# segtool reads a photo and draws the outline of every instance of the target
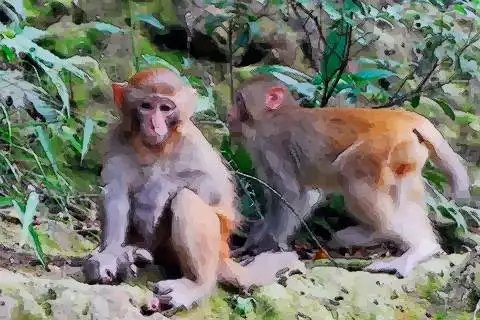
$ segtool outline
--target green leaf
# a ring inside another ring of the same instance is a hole
[[[393,72],[385,69],[365,69],[358,72],[353,75],[356,78],[363,80],[368,80],[370,81],[388,77],[396,75],[397,74]]]
[[[142,58],[150,65],[161,65],[169,69],[178,75],[180,75],[180,72],[171,64],[165,60],[159,57],[151,55],[142,55]]]
[[[453,5],[454,10],[459,13],[463,15],[467,15],[467,11],[464,7],[464,6],[458,3],[457,3]]]
[[[16,57],[13,51],[9,47],[5,45],[1,45],[1,49],[3,54],[9,63],[10,63],[15,60]]]
[[[83,139],[82,142],[81,161],[82,162],[88,150],[88,147],[90,142],[94,127],[94,123],[92,119],[91,118],[87,118],[84,125]]]
[[[13,202],[11,197],[6,196],[2,196],[1,198],[0,196],[0,208],[8,207],[12,206]]]
[[[343,26],[345,27],[345,24],[339,22],[340,26],[332,30],[328,35],[326,41],[326,47],[324,53],[322,67],[322,71],[324,78],[329,79],[338,71],[341,65],[343,57],[345,57],[347,44],[347,38],[345,32],[341,32],[337,31]]]
[[[58,174],[58,168],[54,157],[50,149],[48,136],[45,132],[42,126],[36,126],[35,129],[36,132],[42,147],[55,173]]]
[[[323,0],[321,1],[323,10],[329,15],[332,20],[338,20],[342,18],[342,16],[340,12],[333,6],[331,1],[327,0]]]
[[[244,47],[248,45],[250,40],[250,34],[249,29],[250,28],[246,27],[244,28],[243,28],[242,32],[237,35],[235,39],[235,44],[234,42],[235,48],[237,48]]]
[[[420,100],[420,95],[417,95],[413,97],[411,103],[411,104],[413,108],[417,108],[419,106]]]
[[[124,32],[122,29],[114,25],[106,23],[100,22],[96,22],[95,25],[95,29],[96,29],[103,32],[115,33]]]
[[[276,72],[274,72],[270,73],[293,89],[301,94],[306,96],[312,99],[317,88],[313,85],[311,83],[305,82],[300,82],[284,74]]]
[[[228,20],[229,18],[228,16],[218,15],[209,15],[205,17],[205,25],[204,25],[208,35],[212,35],[215,29],[220,26],[224,22]]]
[[[455,114],[453,110],[448,104],[447,102],[441,99],[437,99],[433,98],[434,101],[438,103],[438,104],[442,109],[447,116],[448,116],[453,120],[455,120]]]
[[[159,30],[164,30],[165,28],[157,18],[150,14],[140,14],[142,15],[137,15],[135,18],[136,20],[141,21],[150,25],[158,29]]]
[[[343,212],[345,209],[345,203],[343,195],[337,193],[333,193],[330,197],[329,202],[329,207],[333,209],[338,212]]]
[[[42,249],[41,244],[39,240],[38,234],[32,224],[30,224],[28,228],[30,234],[32,238],[34,245],[34,250],[36,254],[37,257],[44,268],[47,268],[46,257],[46,256]]]
[[[307,74],[292,68],[286,66],[278,65],[262,65],[264,66],[255,67],[253,70],[254,73],[268,73],[272,74],[276,72],[277,73],[282,73],[303,82],[310,82],[312,81],[312,77]]]
[[[235,309],[239,314],[244,315],[248,314],[254,310],[254,299],[250,297],[246,298],[243,298],[239,296],[236,297],[236,302]]]
[[[25,211],[23,215],[22,224],[22,229],[21,242],[20,240],[21,245],[24,244],[29,234],[29,226],[33,221],[33,217],[34,217],[36,213],[36,209],[39,203],[39,199],[37,193],[33,191],[29,194],[26,205]]]

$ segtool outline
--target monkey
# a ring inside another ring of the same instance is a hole
[[[165,68],[142,69],[127,81],[112,84],[114,102],[120,112],[122,119],[108,134],[101,175],[104,191],[101,215],[101,242],[98,251],[86,260],[82,270],[88,284],[109,284],[118,283],[135,274],[136,265],[140,262],[164,266],[167,271],[167,278],[154,284],[154,295],[148,308],[154,312],[162,309],[183,308],[189,309],[211,294],[217,282],[235,285],[241,289],[270,283],[276,280],[275,272],[283,268],[295,268],[301,271],[305,268],[295,252],[267,252],[245,267],[230,258],[229,235],[241,220],[236,205],[235,189],[231,175],[221,158],[190,119],[193,114],[197,100],[196,90],[174,72]]]
[[[381,241],[393,241],[407,251],[390,261],[376,261],[366,267],[366,271],[393,273],[400,277],[408,276],[416,265],[443,251],[427,214],[422,176],[422,169],[429,157],[447,176],[452,190],[451,195],[458,199],[467,199],[469,195],[469,178],[461,160],[430,121],[416,113],[398,109],[344,108],[303,108],[295,100],[284,83],[269,74],[259,74],[241,83],[234,95],[234,101],[227,115],[227,123],[232,140],[243,144],[250,154],[258,172],[258,176],[279,192],[298,212],[304,219],[311,213],[306,198],[308,190],[318,188],[328,193],[335,192],[343,194],[347,209],[360,224],[338,231],[327,245],[332,247],[377,244]],[[298,220],[279,199],[270,197],[265,218],[251,227],[245,244],[234,252],[238,255],[254,250],[258,253],[273,247],[288,248],[288,240],[299,224]]]

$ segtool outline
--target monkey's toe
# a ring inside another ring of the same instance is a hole
[[[153,290],[155,294],[154,300],[156,299],[157,310],[165,310],[183,308],[189,310],[203,297],[203,291],[199,286],[190,280],[185,278],[170,280],[166,280],[158,282],[154,285]]]
[[[407,277],[410,273],[412,269],[411,267],[407,266],[405,262],[398,258],[388,261],[377,261],[364,268],[365,271],[373,273],[384,273],[393,274],[397,276],[395,277],[402,278]]]

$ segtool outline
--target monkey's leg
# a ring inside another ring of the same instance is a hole
[[[328,242],[327,246],[334,249],[342,247],[361,246],[367,247],[380,244],[385,239],[378,233],[366,227],[366,226],[359,225],[357,226],[353,226],[337,231],[334,235],[331,241]]]
[[[277,249],[288,250],[288,237],[292,235],[301,222],[297,216],[274,194],[273,198],[267,203],[268,213],[263,220],[255,222],[250,228],[249,234],[245,243],[241,248],[237,249],[232,252],[233,257],[238,256],[248,251],[252,251],[255,254]],[[309,190],[301,192],[294,185],[288,189],[290,191],[284,193],[288,203],[292,205],[301,219],[305,219],[312,212],[312,208],[315,203],[321,201],[323,194],[315,190]]]
[[[151,307],[155,310],[165,304],[172,308],[184,307],[190,309],[193,305],[209,295],[211,291],[215,288],[221,242],[220,222],[215,212],[192,191],[188,189],[182,189],[171,202],[172,218],[172,232],[171,240],[173,247],[180,259],[183,278],[172,280],[166,280],[156,283],[154,287],[155,296]]]
[[[399,196],[398,201],[398,205],[393,216],[383,222],[390,233],[396,234],[401,241],[407,245],[409,249],[401,256],[388,261],[377,261],[366,268],[367,271],[377,272],[382,271],[391,272],[395,272],[399,275],[405,277],[419,264],[427,260],[436,254],[443,251],[439,244],[433,228],[425,210],[423,184],[420,171],[416,174],[404,179],[398,186]]]
[[[296,230],[301,223],[301,219],[306,219],[312,211],[312,207],[314,203],[313,199],[319,196],[316,194],[305,191],[301,191],[298,197],[290,196],[286,196],[287,201],[292,205],[299,217],[288,208],[284,203],[279,200],[275,203],[278,205],[273,207],[277,210],[277,217],[272,217],[266,218],[266,222],[270,226],[272,234],[277,241],[280,248],[287,249],[288,247],[288,239]]]

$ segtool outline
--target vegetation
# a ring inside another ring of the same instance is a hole
[[[160,14],[147,2],[125,1],[120,19],[113,17],[66,25],[74,36],[61,32],[45,19],[45,15],[71,14],[73,21],[86,12],[70,1],[46,1],[43,7],[29,1],[0,0],[0,84],[1,90],[0,139],[0,208],[14,207],[23,226],[23,236],[31,238],[39,261],[46,266],[47,260],[36,226],[38,207],[47,207],[48,215],[41,217],[81,226],[76,230],[95,237],[98,232],[95,222],[95,202],[101,190],[97,181],[101,166],[97,147],[106,133],[108,124],[117,119],[110,109],[97,107],[109,104],[109,81],[119,74],[101,61],[113,36],[129,38],[131,50],[125,63],[133,66],[126,74],[148,66],[162,65],[182,73],[201,95],[194,121],[202,127],[227,161],[237,177],[243,214],[252,219],[262,214],[264,186],[253,179],[255,171],[245,149],[230,144],[224,121],[224,107],[231,101],[235,82],[256,73],[270,73],[289,85],[305,107],[318,108],[342,103],[347,107],[366,105],[383,108],[400,105],[443,123],[442,131],[465,150],[474,150],[480,146],[480,118],[477,105],[478,95],[473,88],[480,79],[480,30],[480,1],[406,1],[402,4],[389,4],[381,8],[372,1],[323,1],[291,0],[249,1],[233,0],[203,1],[211,7],[197,16],[185,14],[186,52],[165,48],[154,39],[173,33],[172,18]],[[295,18],[302,22],[299,34],[303,32],[305,61],[288,66],[275,63],[246,65],[244,56],[258,39],[267,39],[270,32],[264,27],[265,17],[277,22]],[[454,227],[456,237],[478,241],[471,229],[480,225],[480,211],[475,204],[459,206],[445,198],[442,193],[446,180],[442,173],[429,164],[423,173],[430,193],[428,204],[437,220]],[[197,65],[209,60],[194,57],[193,50],[194,39],[200,31],[225,50],[225,62],[211,61],[212,66],[226,67],[228,79],[215,79]],[[408,42],[396,44],[403,52],[382,48],[385,43],[396,43],[395,35],[408,35]],[[234,307],[244,314],[254,306],[251,299],[239,299]],[[331,196],[330,205],[331,210],[343,211],[341,195]],[[471,165],[478,167],[478,155]],[[323,219],[316,219],[317,224],[325,225]]]

